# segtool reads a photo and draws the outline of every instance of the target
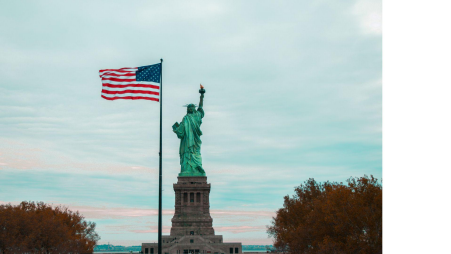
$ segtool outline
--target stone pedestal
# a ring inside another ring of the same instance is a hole
[[[207,182],[207,177],[178,177],[178,182],[173,185],[175,193],[175,213],[172,219],[172,226],[170,234],[172,236],[195,235],[214,235],[214,230],[212,226],[213,220],[210,215],[209,195],[211,186]]]
[[[242,253],[242,246],[240,242],[232,243],[224,243],[222,235],[215,235],[213,227],[213,220],[210,214],[210,206],[209,197],[211,186],[207,181],[207,176],[183,177],[179,176],[177,183],[173,185],[175,193],[175,212],[172,220],[172,227],[169,235],[162,236],[162,253],[167,254],[184,254],[189,253],[210,254]],[[143,254],[154,254],[158,253],[158,243],[142,243],[142,250]]]

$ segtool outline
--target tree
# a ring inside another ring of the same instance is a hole
[[[92,253],[95,245],[100,238],[95,231],[96,224],[92,222],[86,222],[83,216],[77,212],[72,212],[66,207],[59,206],[53,207],[42,202],[37,203],[25,201],[16,206],[10,204],[4,205],[0,205],[0,253]]]
[[[276,249],[285,250],[291,253],[382,253],[382,186],[373,176],[369,177],[365,176],[360,178],[348,178],[347,184],[332,182],[319,183],[311,178],[296,188],[294,197],[285,196],[283,208],[278,210],[266,232],[275,239],[274,245]]]

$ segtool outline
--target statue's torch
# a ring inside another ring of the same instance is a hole
[[[200,88],[199,93],[203,95],[206,91],[205,91],[204,87],[200,84]]]

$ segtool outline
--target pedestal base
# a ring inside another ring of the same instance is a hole
[[[173,254],[198,253],[206,254],[209,253],[213,254],[232,253],[242,253],[242,247],[241,243],[224,243],[222,235],[216,235],[212,226],[213,220],[210,215],[209,197],[211,186],[207,181],[207,176],[179,176],[177,183],[173,185],[175,193],[175,212],[172,220],[172,227],[169,236],[162,236],[162,253]],[[142,252],[145,254],[154,254],[158,253],[158,243],[142,243]]]
[[[175,212],[172,221],[171,236],[196,235],[214,235],[214,230],[212,226],[212,219],[209,210],[209,195],[211,187],[207,182],[207,177],[203,176],[196,177],[178,177],[178,182],[173,185],[176,197],[175,202]]]

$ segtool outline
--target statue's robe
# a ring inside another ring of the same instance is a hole
[[[206,171],[202,168],[201,147],[202,143],[200,137],[202,134],[200,127],[204,114],[202,107],[199,107],[197,110],[190,114],[186,114],[183,119],[179,126],[174,130],[180,140],[181,139],[179,151],[180,156],[181,172],[178,176],[204,176]]]

